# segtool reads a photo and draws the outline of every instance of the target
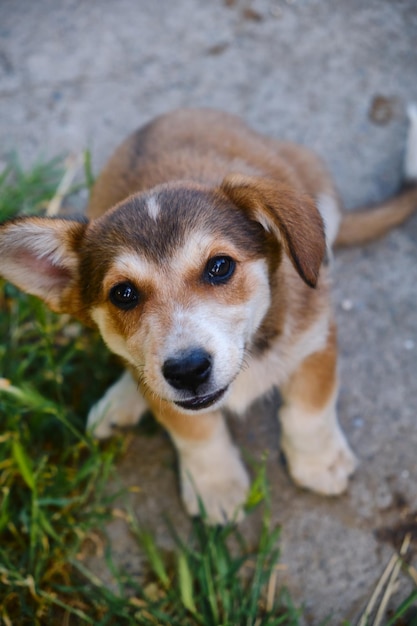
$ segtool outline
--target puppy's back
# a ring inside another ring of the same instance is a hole
[[[94,187],[88,209],[88,217],[97,217],[132,193],[149,189],[159,184],[177,180],[192,181],[218,187],[226,174],[235,173],[251,175],[267,175],[278,181],[292,184],[299,188],[303,186],[299,176],[297,158],[303,171],[305,158],[309,161],[309,171],[317,159],[304,149],[267,138],[250,129],[240,118],[231,114],[209,109],[180,109],[157,118],[128,137],[119,147],[104,168]],[[308,192],[315,190],[303,189]]]

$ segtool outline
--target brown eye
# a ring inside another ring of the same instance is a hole
[[[209,260],[206,265],[204,272],[204,279],[212,284],[221,284],[227,282],[233,274],[236,266],[235,261],[231,257],[225,256],[217,256]]]
[[[139,299],[139,295],[137,290],[131,283],[127,282],[123,282],[116,285],[110,290],[109,294],[109,298],[112,303],[118,308],[122,310],[130,310],[136,307],[138,303]]]

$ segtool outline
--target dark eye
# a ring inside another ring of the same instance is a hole
[[[123,282],[116,285],[110,290],[109,297],[111,302],[117,307],[123,310],[129,310],[134,308],[137,304],[139,299],[139,295],[137,290],[131,283],[127,282]]]
[[[204,279],[213,284],[219,284],[227,282],[233,274],[235,269],[235,261],[231,258],[227,256],[218,256],[208,260],[204,273]]]

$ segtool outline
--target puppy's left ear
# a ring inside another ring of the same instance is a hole
[[[299,195],[290,187],[277,182],[269,178],[233,174],[226,177],[221,184],[221,189],[234,204],[246,212],[251,219],[260,223],[265,230],[273,234],[281,243],[301,278],[311,287],[315,287],[317,283],[320,267],[323,261],[326,250],[324,227],[321,216],[313,201],[307,196]]]
[[[77,314],[78,305],[74,287],[78,277],[78,252],[87,223],[71,220],[51,218],[29,217],[16,219],[0,225],[0,275],[18,287],[23,291],[39,297],[55,312]]]

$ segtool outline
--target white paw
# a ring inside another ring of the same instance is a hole
[[[131,407],[123,407],[110,403],[103,396],[90,410],[88,415],[86,428],[96,439],[105,439],[115,435],[115,428],[126,427],[135,424],[139,419],[138,412]]]
[[[249,480],[246,470],[238,458],[232,475],[220,475],[215,471],[213,475],[193,476],[187,469],[181,470],[181,485],[182,497],[186,510],[192,516],[201,514],[199,498],[201,499],[207,520],[211,524],[224,524],[229,521],[241,521],[244,515],[243,507],[247,499],[249,488]]]
[[[146,403],[139,391],[136,383],[132,378],[129,372],[125,372],[119,380],[107,390],[105,394],[90,410],[88,415],[86,428],[95,437],[99,439],[104,439],[110,437],[115,434],[115,429],[130,426],[136,424],[147,407]]]
[[[353,453],[342,436],[333,441],[332,445],[316,454],[300,453],[289,447],[283,446],[283,450],[287,460],[290,474],[296,483],[301,486],[321,494],[328,495],[338,495],[342,493],[347,489],[349,477],[352,475],[357,465],[357,461]]]
[[[179,453],[180,469],[181,491],[184,504],[188,513],[193,516],[201,514],[199,499],[202,502],[207,520],[212,524],[223,524],[228,521],[239,521],[243,516],[243,506],[246,501],[249,490],[249,477],[241,460],[239,452],[232,442],[224,422],[221,417],[210,437],[204,440],[195,441],[177,437],[170,433]]]

